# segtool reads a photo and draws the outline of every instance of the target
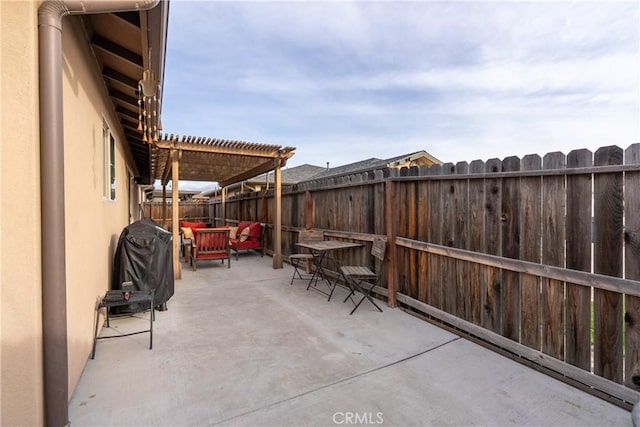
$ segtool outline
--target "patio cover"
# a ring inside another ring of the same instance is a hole
[[[276,213],[274,220],[274,247],[273,268],[282,268],[281,237],[281,175],[280,170],[294,154],[295,147],[288,147],[203,137],[181,136],[170,134],[162,134],[150,149],[150,161],[151,177],[160,181],[165,186],[170,179],[172,183],[172,224],[179,224],[178,213],[178,181],[204,181],[217,182],[223,187],[248,179],[260,174],[274,170],[276,179],[275,187]],[[174,249],[173,254],[174,274],[176,279],[181,278],[181,269],[178,246],[178,227],[172,226]]]
[[[164,186],[171,178],[172,166],[170,151],[177,148],[180,152],[179,180],[205,181],[218,182],[222,187],[245,180],[286,165],[286,160],[293,156],[295,148],[230,140],[212,138],[163,134],[151,150],[151,168],[152,178],[160,180]]]

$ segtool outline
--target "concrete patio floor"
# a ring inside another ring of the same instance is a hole
[[[631,426],[629,412],[569,386],[396,309],[390,309],[382,304],[383,314],[366,302],[350,317],[351,303],[342,304],[347,291],[340,288],[329,303],[321,293],[304,290],[307,284],[298,280],[290,287],[292,268],[272,269],[272,258],[246,253],[228,269],[216,261],[199,263],[196,273],[184,267],[182,280],[175,283],[175,294],[168,304],[168,311],[156,312],[153,350],[148,350],[148,334],[98,342],[95,360],[89,360],[68,408],[72,426],[307,426],[368,425],[409,426],[449,425]],[[123,332],[148,325],[148,315],[118,320],[112,323],[113,330]],[[114,333],[105,328],[101,334]]]

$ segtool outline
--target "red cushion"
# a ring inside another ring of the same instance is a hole
[[[260,222],[241,221],[238,225],[237,239],[230,239],[231,246],[236,249],[260,249],[261,245],[260,236],[261,236],[262,226]],[[250,236],[245,241],[241,242],[240,239],[240,234],[242,230],[247,227],[249,227],[249,232]]]
[[[250,228],[250,235],[249,240],[258,241],[261,234],[261,224],[257,222],[253,223],[251,223]]]
[[[207,224],[208,223],[202,222],[195,222],[181,221],[181,227],[188,227],[192,229],[202,228],[206,228]]]

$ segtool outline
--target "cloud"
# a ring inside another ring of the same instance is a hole
[[[298,146],[290,165],[328,161],[337,165],[372,157],[390,157],[423,148],[441,159],[454,161],[552,151],[616,144],[623,146],[640,141],[640,77],[639,4],[632,2],[189,2],[178,1],[171,4],[163,115],[164,128],[171,132]]]

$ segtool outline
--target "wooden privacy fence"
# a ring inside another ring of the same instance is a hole
[[[614,398],[624,406],[639,400],[640,394],[626,386],[634,375],[640,375],[640,143],[623,150],[614,146],[600,148],[594,154],[587,150],[537,155],[411,168],[384,170],[302,183],[282,192],[283,254],[294,252],[297,232],[305,228],[319,228],[329,236],[368,243],[377,235],[388,237],[386,288],[379,291],[388,297],[389,305],[402,304],[569,378],[574,385]],[[226,220],[251,219],[270,223],[274,205],[270,192],[228,200],[226,204]],[[353,257],[366,262],[369,247]],[[220,215],[220,205],[214,202],[210,208]]]
[[[481,162],[447,164],[430,168],[426,176],[393,178],[390,188],[398,206],[416,206],[417,210],[401,209],[393,213],[397,248],[396,284],[399,301],[478,336],[512,352],[628,402],[638,401],[638,394],[615,384],[630,384],[633,375],[640,375],[640,282],[640,145],[635,144],[624,151],[617,147],[603,147],[593,155],[587,150],[572,151],[566,158],[562,153]]]
[[[199,202],[187,202],[181,201],[179,204],[179,219],[182,220],[209,222],[209,207],[207,203]],[[153,201],[155,202],[145,202],[143,206],[144,216],[145,218],[149,218],[160,224],[169,230],[171,230],[172,220],[172,203],[166,203],[166,216],[163,221],[163,212],[164,206],[162,202]]]

